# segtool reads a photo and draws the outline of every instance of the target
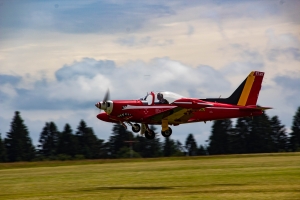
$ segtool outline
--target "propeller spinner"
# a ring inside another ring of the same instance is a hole
[[[110,94],[109,89],[108,89],[104,97],[103,101],[96,103],[95,106],[100,109],[105,111],[109,114],[112,110],[112,106],[113,102],[109,100],[110,98]]]

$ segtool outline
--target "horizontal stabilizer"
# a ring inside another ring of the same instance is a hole
[[[241,110],[263,110],[263,111],[268,109],[272,109],[272,107],[267,107],[253,106],[245,106],[247,107],[239,108]]]

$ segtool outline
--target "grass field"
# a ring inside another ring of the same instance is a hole
[[[133,200],[138,199],[238,199],[300,199],[300,153],[284,153],[278,154],[237,155],[225,156],[189,157],[156,159],[110,160],[51,162],[11,163],[0,164],[0,199],[109,199],[124,200],[129,199]]]

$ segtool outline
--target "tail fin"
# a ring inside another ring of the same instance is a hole
[[[240,85],[232,94],[230,97],[221,99],[222,98],[214,98],[204,99],[202,100],[214,102],[224,103],[243,106],[252,105],[256,105],[259,93],[261,88],[261,84],[264,76],[264,72],[254,71],[252,71],[247,77]]]

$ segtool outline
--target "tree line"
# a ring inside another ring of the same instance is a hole
[[[32,144],[28,129],[21,117],[20,112],[16,111],[11,123],[10,131],[6,135],[4,139],[0,138],[0,162],[32,161],[35,160],[60,160],[83,159],[95,159],[139,157],[148,158],[154,157],[185,156],[228,154],[262,153],[275,152],[300,151],[300,106],[294,116],[290,134],[286,129],[277,116],[269,117],[265,112],[260,116],[249,118],[238,118],[235,124],[230,119],[218,120],[214,121],[212,126],[211,133],[206,146],[198,145],[192,133],[188,134],[184,144],[167,136],[162,142],[157,136],[154,140],[149,140],[140,135],[135,135],[131,132],[125,129],[122,125],[114,124],[112,129],[112,133],[107,141],[97,138],[92,128],[87,126],[85,121],[82,119],[74,132],[69,124],[64,125],[63,131],[59,131],[54,122],[46,122],[40,134],[38,144],[36,147]],[[155,134],[159,134],[154,126],[149,127],[154,130]]]

